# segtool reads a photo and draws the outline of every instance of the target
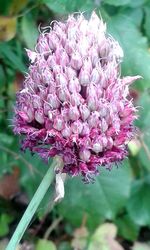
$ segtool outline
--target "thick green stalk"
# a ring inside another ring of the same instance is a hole
[[[11,239],[6,248],[6,250],[16,250],[16,248],[20,241],[23,236],[24,233],[27,228],[37,209],[47,191],[51,184],[53,180],[54,176],[54,169],[55,167],[59,167],[60,163],[55,157],[52,163],[44,177],[41,183],[33,197],[26,210],[17,227]]]

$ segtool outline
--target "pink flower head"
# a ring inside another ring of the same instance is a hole
[[[94,175],[98,173],[97,166],[104,166],[109,167],[114,163],[122,161],[127,154],[127,144],[134,134],[134,129],[133,122],[136,117],[135,109],[132,103],[128,98],[129,90],[129,84],[139,78],[139,76],[120,78],[120,64],[124,53],[118,43],[106,34],[106,27],[102,20],[93,12],[89,21],[85,19],[82,14],[75,16],[71,15],[66,22],[55,22],[51,28],[40,35],[34,52],[27,49],[27,53],[31,63],[29,67],[29,73],[24,82],[24,87],[17,95],[17,102],[15,110],[14,129],[15,133],[24,135],[22,146],[23,149],[29,148],[33,153],[37,152],[42,158],[47,159],[56,155],[61,156],[64,162],[64,167],[62,171],[73,176],[81,174],[86,182],[92,180]]]

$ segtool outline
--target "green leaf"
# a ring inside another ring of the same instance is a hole
[[[146,133],[142,136],[141,145],[142,146],[140,152],[139,150],[138,158],[140,165],[141,163],[143,167],[149,171],[150,171],[150,163],[149,165],[150,159],[150,141],[149,132]]]
[[[118,229],[118,234],[123,237],[123,238],[127,240],[134,241],[136,240],[139,232],[139,226],[136,225],[129,216],[130,215],[125,215],[116,219],[115,224],[117,225]]]
[[[9,15],[11,15],[11,16],[15,15],[21,11],[28,3],[30,1],[26,0],[17,1],[19,0],[13,0],[9,7]]]
[[[138,28],[138,30],[141,26],[143,20],[144,12],[143,8],[139,8],[141,7],[133,9],[129,8],[122,8],[122,9],[119,13],[129,20],[130,20],[130,22],[134,23]]]
[[[3,143],[7,145],[13,144],[12,143],[14,139],[14,137],[9,135],[5,133],[0,133],[0,143]]]
[[[131,19],[124,15],[119,14],[119,15],[113,17],[109,19],[108,25],[109,31],[112,35],[114,37],[118,40],[123,48],[124,52],[124,61],[122,65],[122,69],[123,75],[140,75],[144,78],[142,80],[136,81],[135,86],[140,89],[144,89],[149,87],[150,77],[150,54],[148,50],[148,45],[146,37],[143,37],[139,30]]]
[[[23,16],[21,23],[21,29],[23,38],[25,43],[29,49],[34,49],[38,36],[39,35],[38,31],[35,21],[36,20],[32,17],[34,16],[28,15],[24,15],[26,16]]]
[[[150,4],[146,6],[145,5],[144,10],[145,14],[144,29],[147,36],[150,41],[150,27],[149,29],[150,25]]]
[[[148,0],[138,0],[134,1],[132,0],[129,5],[130,7],[135,8],[139,7],[140,6],[145,4]]]
[[[103,0],[103,3],[105,3],[116,6],[126,5],[126,4],[130,3],[131,0]]]
[[[12,217],[7,214],[3,213],[5,214],[1,214],[0,217],[0,237],[2,237],[8,234],[9,230],[9,223],[12,222]]]
[[[46,6],[54,12],[57,13],[62,14],[67,13],[66,4],[67,6],[67,0],[62,1],[60,0],[52,1],[54,0],[44,0],[42,1],[45,5],[46,3]]]
[[[149,165],[150,157],[150,135],[149,137],[150,129],[149,123],[150,119],[150,111],[148,108],[150,105],[150,94],[148,90],[146,91],[144,91],[140,97],[137,104],[139,108],[139,118],[136,122],[136,125],[140,128],[141,132],[140,141],[141,139],[141,150],[139,151],[138,158],[142,164],[146,169],[150,171],[150,163]]]
[[[0,13],[4,14],[2,15],[7,15],[9,12],[9,8],[13,1],[14,0],[7,0],[3,1],[5,0],[0,0]]]
[[[54,12],[57,13],[62,14],[66,14],[78,11],[91,11],[96,7],[97,7],[96,3],[95,3],[91,0],[81,1],[83,0],[73,0],[75,1],[69,0],[55,0],[57,1],[49,0],[43,0],[42,2],[50,9]]]
[[[150,187],[150,174],[143,179],[137,180],[134,181],[131,191],[131,195],[128,201],[127,205],[127,209],[131,218],[136,224],[144,226],[146,225],[150,225],[150,197],[149,193]]]
[[[139,110],[138,112],[139,118],[136,122],[136,124],[142,131],[143,129],[143,132],[149,129],[150,113],[150,109],[147,108],[150,106],[150,94],[149,90],[145,91],[141,94],[141,95],[139,99],[137,105],[138,103]]]
[[[131,173],[129,165],[126,160],[118,169],[114,165],[113,170],[109,171],[102,168],[101,167],[100,174],[96,179],[95,183],[87,185],[85,184],[78,178],[69,179],[67,183],[65,188],[66,192],[64,199],[58,207],[60,214],[72,223],[79,226],[81,223],[84,215],[87,214],[87,222],[92,228],[99,223],[105,219],[113,219],[116,215],[119,210],[123,207],[129,195],[131,178]]]
[[[0,84],[2,89],[2,86],[4,86],[6,78],[2,65],[0,65]]]
[[[56,247],[52,241],[44,240],[45,239],[42,239],[38,240],[35,250],[56,250]]]
[[[9,63],[12,68],[19,70],[19,71],[24,72],[26,71],[26,68],[23,62],[22,63],[22,59],[21,61],[18,55],[17,57],[17,54],[14,53],[10,45],[6,43],[1,43],[0,46],[0,52],[1,56],[7,60],[8,60]]]

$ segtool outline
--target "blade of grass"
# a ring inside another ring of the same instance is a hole
[[[26,210],[17,227],[11,239],[6,248],[6,250],[16,250],[16,248],[22,238],[24,233],[27,228],[37,209],[47,191],[51,184],[53,180],[54,176],[54,168],[59,167],[61,163],[58,158],[54,158],[52,163],[49,168],[42,181],[33,197]]]

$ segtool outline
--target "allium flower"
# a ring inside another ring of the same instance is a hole
[[[14,132],[18,134],[24,134],[24,139],[22,143],[23,150],[28,148],[33,152],[37,152],[42,158],[47,159],[56,155],[61,156],[64,162],[64,167],[62,171],[73,176],[81,174],[86,182],[92,180],[94,175],[98,173],[97,166],[103,166],[110,168],[113,163],[117,163],[124,159],[127,154],[127,144],[134,134],[133,120],[136,118],[135,109],[131,101],[127,98],[129,93],[128,87],[130,83],[139,78],[140,76],[120,78],[120,63],[124,53],[118,43],[110,36],[106,34],[106,25],[102,22],[94,12],[88,22],[82,14],[75,16],[71,15],[66,22],[53,22],[54,25],[40,34],[36,47],[34,52],[27,49],[28,56],[31,61],[29,68],[29,73],[26,78],[24,83],[24,87],[17,95],[17,102],[15,111],[14,126],[15,124]]]

